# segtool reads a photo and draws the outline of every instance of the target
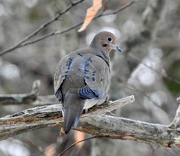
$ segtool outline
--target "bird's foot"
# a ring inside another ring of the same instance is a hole
[[[62,138],[65,134],[64,128],[62,126],[59,133],[59,134]]]

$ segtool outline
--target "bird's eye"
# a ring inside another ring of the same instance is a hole
[[[109,37],[106,39],[110,42],[112,42],[112,38],[110,37]]]

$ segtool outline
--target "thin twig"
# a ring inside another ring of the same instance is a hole
[[[96,138],[98,138],[98,136],[93,136],[79,141],[77,141],[72,144],[59,154],[58,156],[61,156],[67,151],[71,148],[78,144],[79,143],[89,140]]]
[[[5,54],[15,50],[16,49],[17,49],[26,45],[29,45],[27,44],[22,44],[24,43],[30,39],[35,36],[43,29],[59,19],[62,15],[69,11],[72,7],[78,4],[83,2],[85,0],[80,0],[78,1],[77,1],[73,3],[70,4],[66,9],[59,13],[52,19],[48,21],[43,24],[37,29],[32,33],[26,37],[21,41],[15,45],[6,50],[1,52],[0,55],[1,56]],[[50,36],[51,36],[55,33],[49,33],[51,34],[47,34]],[[37,41],[37,42],[40,41],[38,38]],[[43,39],[45,38],[40,39],[42,40]],[[31,44],[34,42],[30,43]]]
[[[167,80],[175,83],[180,86],[180,81],[179,81],[171,76],[170,77],[167,73],[166,75],[161,73],[158,71],[154,69],[150,66],[149,66],[138,59],[138,58],[131,54],[128,54],[129,57],[138,62],[138,63],[143,65],[153,71]]]
[[[69,32],[69,31],[74,29],[81,25],[83,22],[79,22],[81,23],[76,24],[73,26],[69,28],[62,31],[55,31],[45,35],[39,38],[29,42],[27,42],[21,45],[21,47],[27,46],[28,45],[33,44],[40,41],[52,36],[59,35]]]
[[[130,6],[134,3],[135,3],[136,0],[134,0],[132,1],[128,3],[127,3],[120,8],[114,11],[106,13],[101,14],[94,18],[95,19],[100,17],[105,16],[116,14],[117,14],[122,11],[129,7]]]
[[[141,90],[137,88],[136,87],[131,85],[131,86],[127,84],[125,84],[125,87],[130,90],[132,91],[141,93],[141,94],[149,99],[153,104],[159,108],[161,108],[156,101],[155,101],[148,95]]]
[[[71,27],[68,28],[62,31],[59,31],[53,32],[37,39],[33,41],[28,42],[22,45],[23,46],[24,46],[35,43],[36,42],[38,42],[42,40],[55,35],[59,35],[69,32],[69,31],[74,29],[83,24],[83,20],[82,22],[80,22]],[[122,11],[134,3],[136,1],[132,1],[132,2],[126,4],[119,9],[118,10],[107,13],[104,13],[104,9],[103,12],[101,14],[93,18],[93,20],[97,19],[101,17],[115,14],[120,12],[121,11]]]
[[[1,52],[0,55],[1,56],[5,54],[15,50],[22,47],[32,44],[33,44],[40,41],[52,36],[57,35],[63,34],[78,27],[78,26],[82,25],[83,22],[80,22],[69,28],[62,31],[55,31],[40,37],[32,41],[28,42],[25,41],[27,41],[36,35],[43,29],[59,19],[60,17],[61,16],[71,9],[74,6],[84,1],[85,0],[79,0],[81,1],[74,2],[68,7],[63,11],[57,15],[52,19],[42,25],[36,30],[28,36],[26,37],[21,41],[14,46],[6,50]],[[111,12],[109,13],[105,13],[103,11],[100,15],[96,16],[93,20],[94,20],[101,17],[115,14],[120,13],[118,12],[122,11],[131,5],[135,2],[135,0],[133,1],[128,3],[123,6],[119,9]]]

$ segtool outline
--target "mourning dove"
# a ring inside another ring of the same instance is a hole
[[[91,107],[96,104],[102,104],[106,99],[107,93],[110,86],[111,73],[110,72],[110,59],[109,55],[110,51],[115,50],[121,51],[119,47],[115,44],[116,42],[115,36],[111,32],[104,31],[96,34],[89,47],[77,50],[67,55],[61,59],[56,68],[54,78],[54,90],[56,98],[60,101],[62,101],[63,108],[64,126],[64,132],[67,134],[72,127],[76,127],[83,109],[83,108],[87,109]]]

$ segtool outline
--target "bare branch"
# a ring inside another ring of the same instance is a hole
[[[179,102],[179,106],[176,111],[176,114],[173,120],[169,126],[170,129],[173,130],[179,128],[180,128],[180,97],[178,98],[177,99],[178,104]]]
[[[32,108],[4,117],[0,118],[0,140],[5,139],[12,136],[25,132],[45,127],[49,126],[53,126],[55,124],[59,124],[61,127],[63,122],[62,115],[62,105],[58,104],[52,104],[54,105],[49,105]],[[106,110],[103,110],[103,107],[97,107],[90,109],[88,114],[92,113],[96,111],[101,114],[108,111],[108,109],[113,110],[121,107],[126,104],[131,103],[134,101],[134,96],[130,96],[119,100],[112,102],[109,103],[104,106]]]
[[[129,96],[119,100],[108,103],[108,104],[93,108],[87,113],[82,116],[78,125],[75,129],[83,132],[95,135],[99,137],[106,137],[114,139],[131,140],[148,143],[152,143],[160,145],[166,147],[180,147],[180,136],[179,138],[180,133],[178,130],[170,131],[168,130],[168,126],[157,124],[153,124],[134,120],[106,115],[103,113],[108,111],[109,108],[110,112],[112,110],[122,106],[125,104],[131,103],[135,100],[133,96]],[[21,133],[41,128],[45,127],[58,125],[62,127],[63,121],[62,114],[61,112],[62,108],[60,104],[53,104],[55,105],[50,105],[32,108],[23,111],[15,114],[0,118],[0,140],[8,138]]]
[[[174,77],[167,75],[169,74],[164,74],[162,69],[162,72],[160,72],[156,70],[150,66],[149,66],[146,64],[142,62],[136,57],[132,54],[130,53],[127,55],[132,58],[134,60],[138,62],[151,70],[161,76],[167,80],[175,83],[180,86],[180,81],[177,80],[179,79],[172,78]]]
[[[135,99],[134,95],[133,95],[120,99],[113,101],[109,101],[109,102],[99,106],[99,108],[93,113],[104,114],[108,112],[110,112],[117,109],[122,107],[126,105],[134,102],[135,100]]]
[[[170,147],[173,145],[177,146],[175,147],[180,147],[180,132],[176,130],[172,132],[169,132],[167,126],[162,125],[158,124],[153,124],[124,118],[111,116],[95,114],[92,115],[92,114],[85,117],[82,117],[78,126],[76,129],[81,131],[84,132],[99,136],[108,137],[108,138],[126,140],[132,140],[140,142],[157,144],[166,147]]]
[[[37,97],[35,94],[33,94],[29,93],[29,94],[6,94],[2,95],[1,93],[0,98],[0,105],[9,105],[14,104],[12,105],[19,104],[29,104],[35,101],[36,101]]]
[[[79,23],[62,31],[55,31],[40,37],[32,41],[26,42],[27,41],[38,34],[41,30],[48,26],[59,19],[62,15],[69,11],[72,7],[84,1],[85,0],[79,0],[79,1],[71,3],[71,5],[65,9],[65,10],[61,12],[52,19],[42,25],[36,30],[28,36],[25,38],[20,42],[8,49],[4,51],[0,52],[0,56],[4,55],[5,54],[13,51],[19,48],[32,44],[36,43],[49,37],[57,35],[63,34],[78,27],[78,26],[82,25],[83,22],[79,22]],[[126,4],[119,9],[115,11],[109,12],[111,13],[106,13],[102,12],[100,15],[96,16],[93,20],[99,18],[103,16],[106,16],[118,13],[121,11],[122,11],[134,3],[136,1],[132,1],[132,2]]]
[[[43,24],[37,29],[32,33],[26,37],[21,41],[15,45],[6,50],[1,52],[0,55],[1,56],[12,51],[14,51],[14,50],[24,46],[28,44],[23,44],[27,41],[38,34],[41,30],[47,27],[54,22],[58,20],[59,20],[60,17],[71,9],[73,6],[78,5],[78,4],[83,2],[85,0],[80,0],[72,3],[71,2],[71,6],[70,4],[66,9],[61,12],[60,12],[52,19],[48,21]],[[47,34],[50,36],[54,35],[54,33],[49,33],[51,34]],[[41,40],[37,40],[36,42],[40,41]]]
[[[83,24],[83,20],[82,22],[78,22],[80,23],[74,25],[74,26],[68,28],[62,31],[58,31],[54,32],[51,33],[41,37],[33,41],[28,42],[24,44],[21,45],[24,46],[38,42],[49,37],[56,35],[60,35],[68,32],[78,27]],[[131,1],[133,2],[130,2],[126,4],[119,9],[108,13],[104,13],[104,11],[99,15],[93,18],[92,21],[101,17],[111,15],[116,14],[122,11],[133,4],[135,1]],[[1,56],[1,52],[0,54]]]
[[[114,11],[106,13],[101,14],[94,18],[94,19],[104,16],[110,15],[117,14],[122,11],[129,7],[138,0],[134,0],[132,1],[127,3],[120,8]]]
[[[180,86],[180,81],[177,79],[172,77],[167,74],[165,74],[162,72],[160,72],[145,64],[138,58],[133,55],[134,54],[129,53],[134,47],[139,46],[139,45],[150,41],[150,39],[153,39],[157,32],[157,26],[161,18],[163,10],[164,10],[165,2],[167,1],[163,0],[149,0],[146,8],[143,13],[142,18],[142,25],[138,34],[136,33],[127,38],[123,43],[126,48],[126,50],[124,50],[124,54],[127,55],[134,60],[139,63],[142,64],[153,71],[167,80],[172,82],[175,83]]]
[[[54,95],[40,96],[38,96],[40,88],[40,84],[41,84],[39,80],[35,80],[37,81],[34,81],[32,87],[32,91],[30,93],[24,94],[0,94],[0,105],[21,105],[19,104],[27,105],[25,104],[32,105],[42,105],[53,104],[58,103],[58,102]]]
[[[58,102],[54,95],[40,96],[36,96],[38,95],[31,93],[27,93],[29,94],[1,94],[0,97],[0,105],[21,105],[19,104],[24,105],[45,105],[58,103]]]

